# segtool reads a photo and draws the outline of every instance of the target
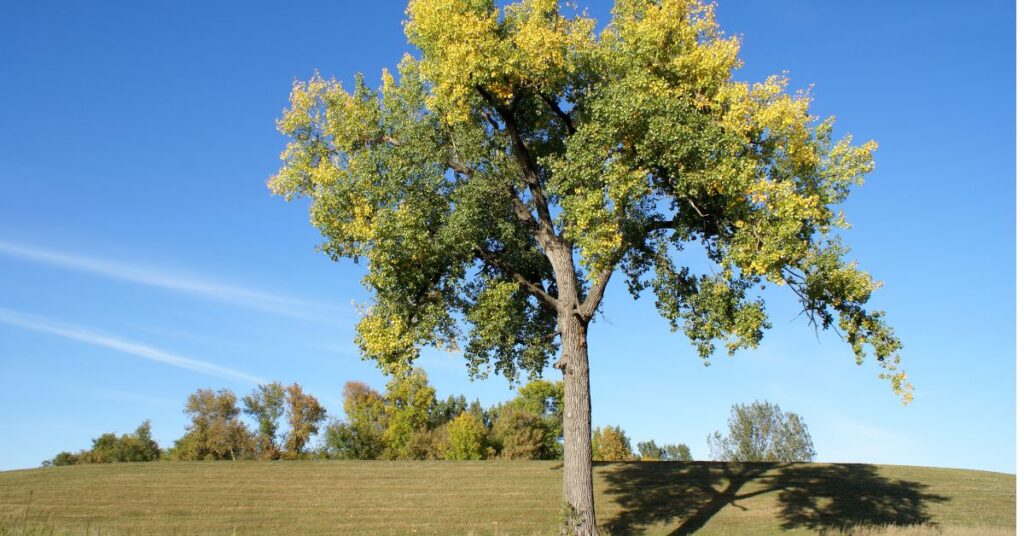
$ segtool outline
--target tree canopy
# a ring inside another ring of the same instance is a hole
[[[313,222],[325,234],[324,250],[334,258],[366,259],[369,270],[364,282],[374,295],[358,328],[361,351],[391,373],[409,367],[419,347],[429,344],[462,349],[475,373],[490,367],[512,377],[520,369],[538,373],[556,349],[554,306],[560,290],[545,252],[557,244],[570,249],[579,262],[574,286],[580,294],[599,295],[614,269],[621,269],[634,295],[650,289],[663,316],[693,340],[701,356],[709,358],[720,340],[729,352],[756,345],[769,325],[761,300],[750,295],[763,281],[791,287],[808,315],[823,328],[840,327],[860,362],[869,344],[896,392],[910,396],[904,373],[897,368],[899,343],[878,312],[865,307],[878,282],[844,258],[846,250],[835,231],[847,227],[838,205],[873,167],[874,142],[855,144],[849,136],[833,140],[832,119],[811,115],[809,92],[787,93],[787,80],[777,75],[755,84],[732,80],[739,65],[739,39],[723,35],[710,6],[694,0],[619,0],[608,27],[597,32],[593,19],[560,11],[556,0],[525,0],[498,10],[490,0],[412,0],[405,29],[420,56],[405,55],[394,76],[386,70],[376,91],[358,75],[352,92],[319,75],[295,85],[279,128],[292,138],[270,188],[285,197],[309,196]],[[673,252],[701,248],[718,268],[702,275],[675,262]],[[598,303],[582,300],[582,314],[592,315]]]

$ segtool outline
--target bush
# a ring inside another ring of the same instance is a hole
[[[451,460],[482,460],[486,455],[486,440],[487,430],[482,420],[478,417],[464,411],[457,417],[449,422],[447,426],[447,439],[445,453],[445,458]]]

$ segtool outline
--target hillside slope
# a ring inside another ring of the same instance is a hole
[[[557,462],[430,462],[308,461],[304,462],[168,462],[60,467],[0,473],[0,534],[25,533],[33,527],[57,534],[232,534],[555,534],[560,514],[561,472]],[[1015,526],[1015,476],[968,470],[848,464],[743,464],[646,462],[597,465],[596,496],[600,522],[609,534],[727,534],[818,533],[829,528],[875,524],[1010,528]]]

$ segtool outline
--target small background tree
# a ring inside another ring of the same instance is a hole
[[[553,454],[549,449],[548,432],[542,417],[521,407],[505,405],[492,409],[493,420],[492,437],[501,458],[508,459],[543,459]]]
[[[382,438],[385,445],[384,457],[391,459],[421,459],[435,456],[436,450],[432,444],[434,439],[429,428],[430,414],[436,403],[436,390],[429,385],[426,373],[417,367],[404,374],[396,375],[388,384],[385,396],[385,412],[387,423]]]
[[[284,445],[284,454],[287,458],[296,459],[303,457],[306,445],[312,436],[318,432],[319,426],[326,418],[326,410],[314,396],[304,393],[299,384],[295,383],[286,389],[287,402],[289,413],[289,423],[290,427]]]
[[[229,390],[214,391],[210,389],[200,389],[189,396],[184,412],[192,418],[185,435],[176,441],[172,453],[172,458],[180,460],[232,460],[255,457],[256,439],[239,418],[240,411],[236,404],[237,400],[235,394]]]
[[[637,449],[640,461],[662,461],[666,459],[667,453],[664,448],[658,446],[653,440],[638,442]]]
[[[665,454],[665,461],[680,461],[687,462],[694,461],[689,447],[685,444],[679,443],[681,444],[668,444],[663,447]]]
[[[451,460],[483,460],[487,454],[486,445],[487,430],[480,416],[464,412],[462,414],[447,423],[447,443],[445,451],[445,458]]]
[[[636,458],[632,450],[629,439],[621,428],[617,426],[606,426],[602,428],[595,429],[592,442],[593,461],[631,461]]]
[[[744,462],[811,462],[816,454],[810,434],[802,418],[793,413],[783,413],[777,404],[756,401],[749,405],[733,405],[728,425],[728,431],[724,434],[718,431],[707,437],[712,458],[721,461]]]
[[[437,401],[431,410],[427,425],[432,429],[442,427],[471,408],[464,395],[451,395],[446,399]]]
[[[535,380],[519,388],[517,396],[506,403],[497,405],[489,411],[493,425],[492,432],[493,441],[502,458],[511,459],[557,459],[561,457],[562,449],[563,383],[559,382],[555,383],[544,380]]]
[[[361,382],[346,382],[343,393],[344,408],[346,421],[336,421],[327,427],[325,442],[329,455],[345,459],[376,459],[380,457],[385,448],[383,436],[387,423],[385,412],[386,401],[383,395]]]
[[[280,382],[259,386],[248,395],[243,398],[244,412],[256,420],[258,427],[258,441],[257,445],[259,456],[264,459],[277,459],[280,455],[277,434],[280,419],[284,413],[285,390]]]

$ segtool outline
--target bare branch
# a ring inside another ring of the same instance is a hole
[[[489,111],[485,110],[484,109],[483,114],[484,118],[486,119],[493,129],[495,133],[502,132],[503,129],[500,126]]]
[[[802,282],[806,280],[806,276],[802,275],[795,271],[791,268],[785,265],[782,269],[791,276],[798,281]]]
[[[653,169],[665,182],[665,186],[670,192],[674,196],[679,199],[686,201],[688,205],[692,208],[701,219],[706,234],[712,230],[708,227],[708,221],[714,217],[707,213],[691,198],[677,193],[670,183],[669,178],[671,175],[667,169],[662,166],[654,165]],[[711,222],[717,226],[718,222],[714,220]]]
[[[382,135],[378,141],[386,143],[392,146],[398,147],[404,145],[404,143],[388,135]]]
[[[677,215],[677,217],[670,220],[651,220],[644,228],[644,234],[648,233],[655,230],[668,230],[675,229],[678,225],[680,221]]]
[[[474,174],[474,170],[459,161],[449,160],[446,164],[449,168],[458,173],[465,175],[470,176]]]
[[[688,197],[683,197],[696,212],[701,218],[708,218],[708,215],[702,212],[701,210],[695,203],[692,199]]]

